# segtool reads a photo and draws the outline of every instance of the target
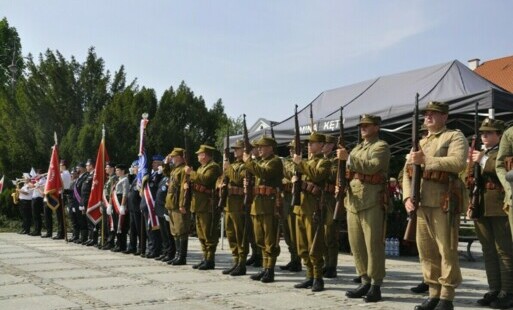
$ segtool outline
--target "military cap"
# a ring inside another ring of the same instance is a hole
[[[68,164],[67,161],[65,159],[61,159],[60,161],[60,165],[66,166],[67,168]]]
[[[157,155],[153,155],[152,160],[153,161],[163,161],[164,159],[165,158],[161,155],[159,154],[155,154]]]
[[[331,135],[325,135],[325,142],[328,143],[335,143],[337,142],[337,138]]]
[[[134,160],[131,165],[131,167],[138,167],[139,165],[139,161],[138,160]]]
[[[486,118],[482,123],[480,128],[479,129],[480,132],[487,131],[495,131],[500,132],[504,131],[505,127],[505,125],[503,121],[494,119]]]
[[[124,164],[119,164],[115,165],[115,168],[118,169],[125,171],[126,171],[128,167]]]
[[[88,165],[93,165],[94,166],[95,165],[95,161],[91,159],[87,159],[86,164],[86,165],[90,164]]]
[[[291,141],[287,146],[290,148],[295,148],[295,139],[292,139]]]
[[[200,145],[199,149],[195,152],[197,153],[195,154],[206,153],[211,155],[216,149],[213,147],[208,145],[202,144],[204,145]]]
[[[107,161],[106,163],[106,167],[114,168],[118,168],[117,167],[115,163],[111,161]]]
[[[277,145],[276,141],[271,137],[269,136],[264,135],[259,139],[255,142],[256,147],[257,146],[271,146],[276,147]]]
[[[85,163],[83,162],[78,162],[76,166],[78,168],[85,168]]]
[[[360,119],[359,124],[369,124],[380,125],[381,121],[381,118],[382,117],[369,114],[364,114],[360,116]]]
[[[184,149],[176,147],[175,147],[170,154],[171,157],[175,156],[179,156],[183,157],[184,153]]]
[[[243,140],[238,140],[234,143],[235,144],[230,147],[234,149],[238,148],[242,148],[244,147],[244,143]]]
[[[312,132],[310,136],[306,139],[306,141],[313,142],[325,142],[326,140],[325,135],[317,133],[318,132]]]
[[[438,112],[445,114],[448,114],[449,110],[449,108],[448,104],[444,102],[430,101],[423,110],[423,112],[429,111],[433,111]]]

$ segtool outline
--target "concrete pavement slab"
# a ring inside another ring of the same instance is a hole
[[[36,295],[41,295],[45,292],[44,291],[43,289],[35,285],[31,284],[12,284],[10,285],[2,285],[0,288],[0,298],[6,297],[7,296],[11,296]]]
[[[78,304],[74,303],[59,296],[53,295],[48,295],[46,296],[23,297],[0,300],[0,309],[7,310],[34,309],[41,310],[64,309],[80,309]]]

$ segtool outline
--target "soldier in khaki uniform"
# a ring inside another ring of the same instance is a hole
[[[295,147],[294,139],[288,144],[290,156],[282,159],[284,170],[284,177],[282,181],[283,185],[282,194],[283,201],[282,216],[280,220],[284,239],[288,247],[291,259],[286,265],[280,267],[281,270],[287,270],[293,272],[297,272],[302,270],[301,261],[298,255],[296,241],[296,217],[293,211],[293,206],[291,206],[292,200],[292,180],[294,176],[295,166],[292,160]]]
[[[411,175],[409,165],[414,164],[421,165],[423,173],[420,191],[420,200],[417,212],[417,219],[416,240],[425,283],[429,285],[429,297],[421,305],[417,305],[414,309],[453,309],[453,301],[455,294],[455,289],[462,281],[457,248],[458,242],[459,214],[462,208],[462,200],[464,187],[457,175],[464,170],[468,151],[467,141],[460,131],[446,129],[449,108],[446,103],[436,102],[429,102],[424,110],[424,123],[428,130],[428,135],[420,140],[420,150],[416,152],[411,151],[405,166],[403,182],[403,197],[407,212],[413,211],[413,204],[410,198],[411,192]]]
[[[221,176],[221,169],[219,165],[212,160],[212,155],[216,148],[206,145],[201,145],[199,149],[196,153],[198,156],[198,160],[201,165],[196,172],[189,166],[185,166],[185,173],[189,175],[192,183],[193,195],[191,205],[191,212],[196,213],[196,226],[198,238],[200,242],[203,253],[203,260],[198,264],[193,265],[193,269],[206,270],[215,268],[215,255],[220,233],[218,225],[219,215],[217,208],[215,188],[217,179]]]
[[[480,164],[484,183],[484,209],[481,217],[475,221],[476,233],[481,243],[489,287],[489,291],[476,302],[480,305],[503,309],[513,306],[513,243],[507,215],[502,209],[504,198],[504,190],[495,172],[495,168],[500,139],[505,127],[503,122],[499,120],[485,119],[479,129],[484,147],[483,151],[473,150],[472,161]],[[469,218],[471,209],[466,213]]]
[[[170,215],[170,223],[172,235],[175,241],[176,249],[176,253],[175,258],[167,262],[167,264],[174,265],[185,265],[186,261],[188,246],[188,235],[190,227],[190,220],[191,216],[190,205],[185,205],[185,190],[184,186],[186,178],[185,177],[185,170],[184,149],[175,147],[169,155],[173,163],[173,168],[170,174],[168,192],[166,198],[166,202],[165,206]]]
[[[246,261],[249,250],[249,240],[248,235],[249,221],[249,214],[245,213],[250,211],[244,209],[244,181],[245,171],[244,173],[243,150],[244,145],[242,140],[239,140],[231,147],[234,151],[235,161],[230,164],[226,158],[223,166],[225,175],[229,179],[228,188],[228,195],[225,210],[225,231],[232,254],[233,261],[233,265],[222,272],[224,274],[229,274],[233,276],[246,275]]]
[[[325,135],[326,142],[323,149],[324,158],[330,161],[331,167],[329,176],[325,186],[325,194],[324,199],[325,205],[324,222],[324,226],[326,250],[324,257],[324,277],[329,278],[337,278],[338,249],[339,247],[339,234],[337,222],[333,218],[336,204],[335,191],[335,187],[338,169],[338,159],[333,157],[333,152],[337,139],[330,135]],[[339,211],[339,215],[344,213]]]
[[[262,267],[263,254],[260,249],[256,243],[254,233],[253,225],[252,221],[249,221],[250,225],[249,225],[247,233],[249,232],[249,242],[251,249],[251,256],[247,259],[246,264],[247,266],[250,265],[254,267]],[[257,145],[255,144],[258,139],[255,139],[251,141],[252,148],[251,155],[253,161],[258,162],[261,160],[258,149]],[[249,180],[245,180],[246,183]],[[245,187],[247,187],[246,185],[245,183]]]
[[[259,280],[264,283],[269,283],[274,281],[274,269],[277,257],[280,252],[278,233],[279,220],[277,216],[277,208],[281,207],[279,204],[279,190],[283,176],[283,165],[281,159],[274,154],[274,149],[277,145],[275,140],[264,135],[255,143],[258,149],[261,160],[257,162],[251,158],[248,154],[244,153],[243,158],[247,172],[251,173],[255,177],[254,198],[250,213],[252,218],[255,241],[260,250],[263,255],[263,270],[258,273],[251,276],[251,280]]]
[[[504,210],[508,213],[510,226],[511,231],[513,236],[513,213],[512,192],[512,188],[510,184],[506,179],[506,173],[513,169],[513,127],[511,127],[506,130],[502,136],[497,157],[496,164],[496,172],[499,179],[504,188],[505,192],[504,205]]]
[[[348,236],[358,275],[361,277],[361,284],[357,289],[347,291],[346,296],[350,298],[359,298],[363,297],[365,302],[376,302],[382,299],[380,288],[385,275],[385,259],[384,242],[386,215],[386,202],[383,198],[387,196],[386,182],[389,167],[390,153],[389,145],[384,141],[379,139],[379,132],[381,120],[380,116],[362,115],[359,122],[360,132],[363,139],[349,154],[345,148],[340,148],[337,152],[339,160],[347,160],[347,169],[349,173],[349,183],[345,203],[347,214]]]
[[[293,161],[302,174],[302,184],[301,205],[294,206],[294,212],[296,215],[296,233],[298,253],[307,269],[305,280],[295,285],[295,288],[310,288],[315,292],[324,290],[323,274],[322,270],[325,245],[323,228],[324,224],[322,217],[325,216],[325,206],[323,200],[325,194],[324,189],[330,173],[331,163],[325,159],[322,151],[325,141],[325,136],[317,133],[313,132],[308,139],[308,153],[309,159],[304,161],[301,155],[294,154]],[[314,244],[314,239],[317,231],[316,244]]]

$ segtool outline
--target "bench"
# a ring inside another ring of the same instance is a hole
[[[471,252],[471,247],[474,241],[478,241],[475,231],[474,221],[466,219],[463,215],[460,220],[459,237],[459,242],[467,243],[467,248],[466,252],[460,251],[459,255],[463,256],[467,261],[474,262],[475,260]]]

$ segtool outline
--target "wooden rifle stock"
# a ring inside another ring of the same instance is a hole
[[[414,210],[409,213],[408,217],[408,221],[405,233],[403,239],[412,242],[416,240],[416,227],[417,221],[416,212],[418,208],[419,204],[420,196],[420,186],[422,174],[421,167],[422,166],[413,164],[412,169],[411,192],[410,199],[414,206]],[[415,102],[415,108],[413,117],[412,132],[412,147],[414,152],[419,151],[419,110],[418,103],[419,99],[419,95],[417,92]]]
[[[472,172],[468,179],[467,184],[470,185],[469,189],[471,189],[470,194],[470,198],[469,205],[470,213],[469,215],[471,220],[476,220],[482,216],[483,212],[483,194],[484,182],[479,162],[472,162],[472,164],[470,159],[469,166],[472,165]],[[474,133],[471,150],[473,151],[479,149],[479,145],[478,138],[479,132],[478,107],[479,103],[477,101],[475,106],[474,127]],[[469,150],[469,158],[472,159],[472,155]]]
[[[225,172],[224,174],[222,184],[222,185],[219,192],[219,197],[218,208],[221,209],[225,207],[227,202],[228,192],[229,179]],[[224,152],[224,162],[228,162],[229,164],[229,132],[227,129],[226,136]]]
[[[338,191],[336,195],[336,202],[333,216],[333,220],[337,221],[339,217],[339,213],[344,207],[344,203],[345,193],[347,186],[347,181],[345,177],[346,165],[346,160],[339,160],[338,162],[337,175],[337,179],[336,179]],[[341,105],[340,112],[339,129],[338,148],[345,148],[344,132],[343,117],[343,108]]]
[[[294,170],[294,175],[296,179],[296,182],[293,182],[292,193],[291,206],[293,207],[301,204],[301,174],[296,167]],[[299,105],[295,105],[295,114],[294,118],[295,124],[295,134],[294,139],[295,155],[301,155],[301,149],[300,132],[299,127],[298,114],[297,110]]]
[[[184,191],[184,205],[183,207],[187,210],[189,209],[191,204],[192,198],[192,187],[189,174],[185,174],[185,181],[187,185],[186,189]],[[188,135],[184,134],[184,161],[186,166],[190,166],[190,157],[188,149],[188,141],[187,136]]]

